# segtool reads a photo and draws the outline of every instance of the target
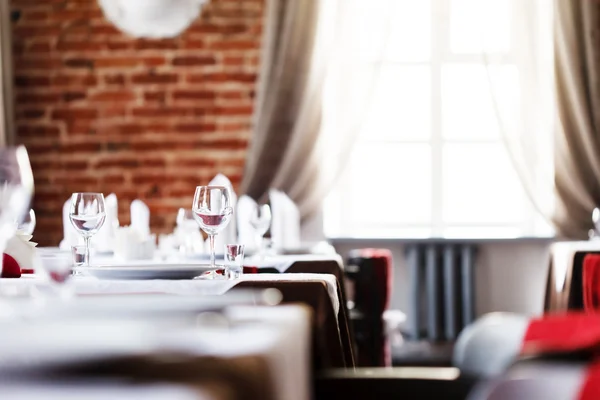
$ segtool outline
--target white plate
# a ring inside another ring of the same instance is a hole
[[[208,265],[189,265],[183,264],[177,265],[173,264],[165,266],[137,266],[117,265],[90,267],[83,267],[75,268],[76,271],[80,272],[84,275],[90,275],[102,279],[133,280],[164,279],[174,280],[191,279],[213,269]]]

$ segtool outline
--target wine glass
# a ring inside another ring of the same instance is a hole
[[[15,221],[20,221],[26,213],[29,208],[34,189],[34,185],[33,176],[27,152],[24,146],[0,148],[0,255],[5,251],[8,240],[13,236],[17,228]],[[2,257],[0,257],[0,274],[2,270]]]
[[[80,233],[84,239],[85,243],[85,266],[90,267],[90,239],[103,225],[106,217],[104,197],[102,193],[73,193],[71,197],[71,206],[69,215],[70,220],[76,231]]]
[[[262,205],[256,204],[249,221],[250,224],[254,229],[256,237],[256,247],[258,256],[263,254],[263,238],[270,226],[272,217],[271,212],[270,206],[267,204]]]
[[[233,214],[233,209],[231,206],[229,189],[222,186],[197,186],[195,193],[192,208],[194,214],[194,218],[200,227],[209,236],[210,250],[210,263],[213,277],[216,278],[215,252],[214,239],[215,235],[225,228],[229,222]]]
[[[36,218],[34,210],[30,209],[28,213],[26,213],[22,219],[18,224],[17,231],[21,232],[26,235],[32,235],[35,229],[36,223]]]

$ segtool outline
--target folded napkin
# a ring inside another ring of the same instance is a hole
[[[237,238],[236,219],[234,215],[228,224],[215,238],[215,252],[218,254],[224,254],[224,245],[229,244],[237,243]],[[224,174],[218,174],[209,182],[209,186],[220,186],[227,187],[230,192],[230,204],[234,211],[236,210],[237,196],[233,189],[231,182]]]
[[[147,205],[142,201],[137,199],[132,202],[130,207],[131,223],[131,227],[138,231],[140,233],[144,235],[150,235],[150,211]]]
[[[252,216],[256,209],[257,205],[256,201],[247,195],[243,195],[238,199],[236,213],[238,236],[238,242],[245,245],[246,249],[254,249],[256,246],[256,231],[251,222]]]
[[[600,360],[595,360],[585,371],[585,375],[577,399],[580,400],[596,400],[600,398]]]
[[[300,233],[301,223],[300,214],[298,208],[292,200],[284,193],[278,190],[272,189],[269,192],[269,199],[272,213],[271,232],[271,237],[274,247],[278,249],[292,249],[301,247]]]
[[[63,238],[58,247],[62,250],[70,250],[72,246],[76,245],[80,242],[80,238],[72,224],[69,217],[70,213],[71,203],[70,197],[63,205]]]
[[[583,290],[584,310],[592,312],[600,310],[600,254],[588,254],[584,257],[583,266]]]
[[[97,233],[91,239],[92,247],[101,252],[109,252],[114,251],[116,232],[119,226],[118,213],[118,201],[117,197],[113,192],[105,198],[105,210],[106,216],[104,224]]]
[[[7,246],[3,255],[3,264],[1,278],[18,278],[21,276],[22,270],[32,271],[36,263],[37,255],[36,249],[37,243],[30,242],[32,236],[18,232],[7,242]]]
[[[153,260],[156,247],[156,236],[138,230],[133,226],[117,228],[116,232],[114,252],[115,257],[122,260]]]
[[[537,355],[578,352],[583,351],[596,352],[600,347],[600,313],[569,312],[565,313],[548,315],[530,320],[522,342],[521,351],[521,355]]]

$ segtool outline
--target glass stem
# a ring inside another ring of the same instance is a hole
[[[85,245],[84,264],[87,267],[91,266],[90,265],[90,239],[89,235],[84,237]]]
[[[214,235],[209,235],[210,251],[210,257],[211,269],[216,269],[215,260],[215,250],[214,239]]]

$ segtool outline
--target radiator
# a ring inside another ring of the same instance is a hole
[[[464,327],[473,321],[475,316],[474,269],[475,264],[476,248],[473,244],[442,241],[410,244],[405,247],[410,277],[410,297],[411,339],[427,339],[431,341],[453,341]]]

